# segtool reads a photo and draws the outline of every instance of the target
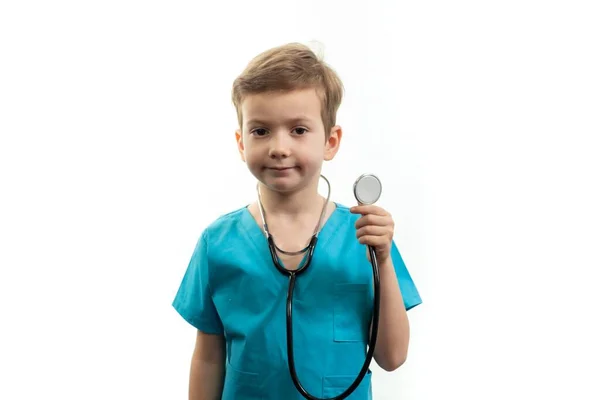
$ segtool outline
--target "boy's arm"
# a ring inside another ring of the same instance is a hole
[[[374,353],[374,359],[380,367],[387,371],[393,371],[400,367],[405,361],[407,357],[410,333],[409,320],[404,306],[404,302],[391,257],[386,263],[380,265],[380,314],[377,340]]]
[[[390,214],[378,206],[370,205],[359,205],[349,209],[352,214],[363,215],[355,222],[356,235],[360,243],[374,248],[379,264],[381,297],[380,308],[380,314],[376,346],[374,350],[374,359],[385,371],[393,371],[402,365],[407,357],[410,333],[408,317],[406,311],[421,303],[421,298],[403,261],[399,251],[393,239],[394,231],[394,223]],[[367,259],[371,253],[367,250]]]
[[[208,334],[198,331],[194,350],[191,363],[189,390],[189,400],[220,400],[222,396],[225,368],[225,345],[223,336]]]

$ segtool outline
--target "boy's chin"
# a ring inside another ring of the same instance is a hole
[[[267,179],[267,182],[262,183],[270,190],[275,191],[279,193],[283,193],[287,194],[292,193],[300,188],[296,181],[294,183],[280,179]]]
[[[262,185],[266,186],[270,190],[275,191],[279,193],[285,194],[289,194],[302,189],[307,184],[301,178],[297,177],[267,177],[261,180]]]

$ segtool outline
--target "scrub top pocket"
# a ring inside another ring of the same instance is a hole
[[[259,384],[259,374],[240,371],[228,364],[226,370],[223,389],[222,400],[261,400],[265,399]]]
[[[327,376],[323,378],[323,398],[332,398],[338,396],[343,393],[346,389],[350,387],[356,378],[356,376]],[[364,377],[354,392],[345,399],[347,400],[365,400],[371,398],[371,371],[367,371]]]
[[[334,308],[333,312],[334,322],[334,341],[339,342],[356,342],[360,341],[367,342],[370,324],[371,310],[373,305],[369,289],[369,284],[359,283],[344,283],[342,284],[336,284],[334,288]]]

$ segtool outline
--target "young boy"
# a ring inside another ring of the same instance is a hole
[[[393,239],[394,223],[389,213],[376,205],[349,207],[326,201],[317,191],[323,161],[333,160],[339,148],[343,130],[336,123],[336,114],[342,98],[342,85],[337,75],[308,48],[298,44],[290,44],[266,51],[255,58],[233,84],[233,102],[237,110],[239,127],[235,135],[240,156],[257,180],[261,200],[220,217],[202,232],[173,303],[176,311],[198,331],[191,365],[189,398],[193,400],[304,399],[294,385],[289,371],[286,338],[286,301],[289,279],[274,266],[263,226],[261,204],[281,262],[288,270],[301,267],[305,254],[299,251],[306,247],[323,215],[313,259],[308,269],[297,278],[293,295],[293,324],[294,358],[298,379],[311,396],[330,398],[342,394],[353,382],[365,361],[373,303],[372,271],[365,245],[373,245],[379,265],[381,298],[379,328],[373,359],[386,371],[393,371],[405,362],[409,341],[409,324],[406,311],[422,302]],[[348,399],[365,400],[371,398],[371,376],[369,371],[361,383]]]

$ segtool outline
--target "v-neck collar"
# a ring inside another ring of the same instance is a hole
[[[249,210],[249,204],[242,209],[242,221],[244,229],[258,253],[268,260],[269,264],[272,264],[271,256],[268,247],[266,237],[263,230]],[[318,235],[317,245],[315,251],[324,246],[328,243],[332,236],[336,231],[336,227],[340,224],[342,213],[341,205],[335,202],[335,208],[327,219]]]

